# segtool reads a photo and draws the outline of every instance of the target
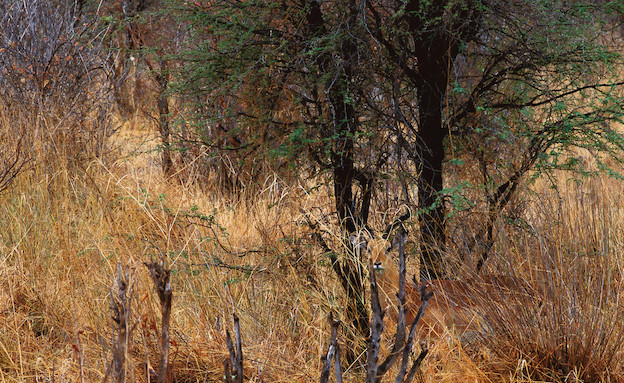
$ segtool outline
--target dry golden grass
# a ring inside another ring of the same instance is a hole
[[[275,177],[268,177],[262,192],[232,200],[215,191],[197,188],[162,178],[157,153],[151,151],[156,142],[152,128],[134,122],[111,138],[124,149],[109,156],[106,161],[91,159],[77,165],[65,162],[34,162],[0,198],[0,382],[51,381],[102,381],[110,363],[112,331],[109,295],[118,263],[128,266],[131,274],[133,332],[128,364],[130,381],[148,382],[146,363],[157,364],[160,308],[144,263],[165,255],[172,272],[173,302],[171,349],[171,379],[180,382],[223,381],[223,360],[227,354],[224,333],[231,325],[234,311],[241,319],[245,370],[251,382],[309,382],[318,380],[322,356],[328,347],[329,329],[326,318],[330,311],[341,315],[345,303],[343,293],[326,261],[319,259],[320,250],[311,245],[300,211],[316,214],[331,208],[324,189],[312,194],[298,185],[285,185]],[[592,276],[596,269],[589,254],[579,253],[593,248],[609,252],[609,273],[604,280],[616,285],[619,298],[624,212],[617,199],[624,191],[620,183],[598,179],[581,185],[565,183],[561,200],[539,199],[530,203],[533,231],[544,241],[512,241],[517,232],[504,236],[491,261],[500,269],[510,262],[525,262],[527,279],[540,262],[528,263],[522,257],[548,243],[561,242],[560,261],[559,267],[572,264],[587,265],[578,276]],[[508,381],[525,382],[536,376],[520,352],[503,357],[504,348],[491,345],[476,350],[462,345],[451,328],[448,335],[430,344],[430,352],[422,367],[422,382]],[[548,227],[550,212],[560,212],[565,225]],[[361,382],[361,374],[348,371],[346,381]],[[578,253],[565,259],[571,248]],[[35,149],[45,151],[45,144]]]
[[[110,358],[111,325],[108,296],[118,261],[129,266],[133,277],[133,317],[136,322],[130,364],[136,381],[146,381],[144,361],[157,361],[158,309],[143,262],[166,255],[173,272],[174,305],[171,361],[173,376],[179,380],[202,381],[206,375],[213,380],[222,375],[222,360],[226,353],[223,328],[231,327],[232,312],[237,311],[243,328],[246,367],[252,376],[267,381],[308,381],[315,376],[324,344],[326,294],[339,301],[336,283],[326,283],[326,273],[317,271],[315,261],[305,265],[318,284],[328,286],[312,293],[307,281],[299,279],[301,264],[310,260],[311,251],[293,254],[296,243],[290,244],[280,239],[297,234],[296,220],[301,204],[296,188],[287,189],[271,178],[265,190],[252,201],[232,202],[204,191],[190,189],[162,178],[156,155],[148,151],[137,155],[136,151],[107,165],[94,160],[78,171],[61,166],[57,168],[37,165],[17,179],[10,191],[0,196],[2,274],[0,278],[3,325],[0,334],[0,373],[3,381],[57,380],[77,380],[80,375],[80,359],[84,359],[84,376],[87,382],[101,380]],[[151,132],[126,131],[119,139],[128,146]]]

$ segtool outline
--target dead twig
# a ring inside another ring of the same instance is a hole
[[[217,267],[229,269],[244,272],[255,273],[266,272],[269,270],[263,267],[257,266],[245,266],[231,265],[226,263],[219,258],[212,255],[212,262],[194,263],[187,265],[192,266],[203,266],[208,267],[212,266]]]
[[[229,361],[225,360],[225,376],[226,382],[232,381],[232,375],[234,378],[234,383],[243,383],[243,364],[242,343],[239,319],[235,313],[233,316],[234,320],[234,330],[236,338],[236,348],[234,348],[229,330],[226,330],[226,342],[230,356]]]
[[[400,225],[398,231],[397,238],[399,245],[399,288],[397,293],[399,314],[398,316],[395,335],[395,341],[392,350],[384,361],[379,367],[377,373],[377,380],[380,380],[382,376],[386,373],[395,362],[400,354],[405,344],[406,320],[405,303],[406,268],[405,247],[406,232],[402,225],[394,223],[392,225]],[[409,211],[407,216],[409,218]]]
[[[327,383],[328,381],[331,370],[332,360],[334,360],[334,366],[336,383],[342,383],[342,375],[340,361],[340,350],[337,338],[338,329],[341,322],[338,320],[334,321],[332,313],[330,313],[328,320],[331,326],[331,332],[330,343],[328,351],[324,357],[324,361],[320,379],[320,383]]]
[[[17,140],[12,151],[8,154],[5,153],[7,145],[3,144],[5,147],[1,153],[0,158],[1,162],[0,169],[0,192],[7,190],[11,183],[18,175],[18,174],[24,170],[31,160],[30,154],[27,151],[23,146],[23,142],[24,134],[17,139]],[[2,141],[5,141],[6,137],[2,134]]]
[[[148,269],[160,301],[161,307],[162,323],[160,341],[160,361],[157,380],[158,383],[166,383],[167,379],[168,361],[169,354],[170,334],[171,309],[173,296],[170,281],[170,276],[171,270],[164,268],[164,259],[159,262],[144,263]]]
[[[129,270],[127,266],[122,270],[122,266],[119,262],[117,265],[117,275],[113,289],[110,290],[112,318],[114,323],[113,326],[113,334],[112,349],[113,359],[111,364],[113,381],[117,383],[122,383],[126,381],[126,371],[125,362],[130,334],[129,324],[131,319],[131,303],[132,291]],[[105,379],[108,375],[107,372]]]
[[[396,383],[400,383],[402,382],[409,383],[413,378],[422,361],[429,351],[425,343],[418,358],[414,362],[411,367],[409,373],[405,376],[409,359],[415,335],[415,332],[417,325],[423,316],[429,301],[433,295],[433,291],[427,293],[425,285],[422,283],[421,292],[421,304],[416,316],[411,324],[410,331],[403,353],[402,361],[400,369],[395,380]],[[417,281],[414,275],[413,281],[416,285]]]

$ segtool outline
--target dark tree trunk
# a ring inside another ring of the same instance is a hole
[[[346,317],[350,319],[357,332],[363,337],[367,337],[369,333],[368,310],[366,306],[363,261],[357,258],[349,240],[350,235],[357,231],[357,225],[367,224],[362,220],[367,218],[370,200],[369,192],[365,191],[366,196],[360,207],[361,213],[355,211],[353,192],[355,174],[354,163],[354,138],[357,131],[357,121],[355,108],[347,98],[349,94],[348,86],[352,79],[352,67],[354,58],[357,57],[357,48],[352,38],[345,38],[340,49],[340,60],[338,64],[329,52],[321,55],[319,65],[322,72],[328,74],[336,73],[327,84],[331,118],[329,123],[321,128],[327,131],[323,135],[327,137],[335,134],[330,164],[333,175],[335,206],[348,248],[348,253],[342,261],[335,256],[332,260],[332,266],[339,278],[348,298]],[[311,0],[306,5],[308,12],[306,19],[313,37],[324,37],[327,33],[319,1]],[[358,353],[358,340],[353,339],[354,344],[348,348],[347,359],[352,363]],[[355,2],[350,1],[350,25],[356,25],[357,9]],[[368,183],[361,188],[366,189]]]
[[[410,81],[418,90],[419,121],[417,139],[417,152],[421,170],[418,182],[418,189],[421,230],[421,279],[443,278],[449,273],[445,266],[442,252],[446,244],[446,217],[443,194],[443,163],[445,156],[444,143],[447,133],[442,121],[442,106],[446,93],[450,72],[461,43],[469,41],[478,35],[481,11],[475,1],[468,0],[463,3],[451,3],[447,1],[425,2],[410,0],[406,6],[407,21],[414,40],[415,55],[417,59],[417,66],[407,73]],[[432,25],[430,20],[440,20]]]
[[[418,187],[419,207],[422,212],[419,216],[421,227],[421,264],[420,274],[421,280],[439,279],[447,276],[442,251],[446,243],[446,215],[442,192],[443,186],[443,163],[445,156],[444,141],[447,133],[442,124],[442,104],[446,91],[448,79],[448,68],[453,56],[446,39],[440,37],[430,46],[424,45],[417,50],[419,67],[413,80],[418,90],[419,121],[416,148],[421,172],[418,179]]]
[[[419,156],[422,162],[418,185],[419,206],[422,211],[420,215],[421,231],[421,268],[420,272],[421,280],[438,279],[444,277],[446,273],[441,252],[446,242],[445,225],[445,210],[442,196],[443,182],[444,141],[446,134],[442,126],[442,120],[441,105],[446,85],[446,77],[438,74],[426,77],[419,87],[419,112],[418,143],[417,148]]]
[[[159,118],[158,127],[162,143],[162,167],[165,176],[170,176],[173,171],[173,164],[171,155],[170,130],[169,101],[166,92],[168,84],[168,77],[166,61],[161,59],[161,64],[160,73],[156,75],[156,79],[159,84],[157,106],[158,106]]]

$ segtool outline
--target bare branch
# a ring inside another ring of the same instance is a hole
[[[122,383],[126,381],[126,374],[127,370],[125,363],[130,336],[131,304],[132,288],[128,266],[123,268],[119,262],[117,265],[117,274],[114,287],[110,291],[112,317],[113,321],[113,348],[112,373],[113,381],[117,383]]]
[[[410,328],[410,332],[403,352],[403,356],[401,366],[396,378],[394,382],[398,383],[411,380],[415,371],[416,366],[416,362],[413,364],[408,375],[409,380],[404,380],[407,368],[409,358],[414,340],[417,325],[423,316],[429,301],[433,295],[433,291],[427,293],[425,284],[422,284],[421,291],[421,306],[420,306],[416,316],[413,321]],[[426,356],[427,352],[421,353],[422,359]],[[416,285],[417,283],[416,279],[414,275],[413,281]],[[417,361],[419,366],[421,362]]]
[[[164,260],[158,262],[144,263],[148,269],[156,290],[159,297],[161,306],[162,324],[160,342],[160,351],[161,355],[158,376],[158,383],[166,383],[167,379],[168,361],[169,354],[171,310],[172,302],[172,291],[170,281],[170,276],[171,270],[163,268]]]
[[[327,354],[324,357],[324,361],[320,379],[320,383],[326,383],[328,382],[331,369],[332,358],[334,361],[336,383],[342,381],[342,375],[340,361],[339,345],[337,339],[338,328],[341,322],[338,320],[334,321],[332,312],[329,314],[328,320],[331,326],[331,332],[330,343]]]

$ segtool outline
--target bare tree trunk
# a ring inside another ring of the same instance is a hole
[[[421,280],[439,279],[445,276],[446,272],[441,251],[446,242],[445,224],[446,219],[442,193],[443,181],[444,141],[446,134],[442,126],[441,104],[447,80],[443,78],[433,82],[425,82],[419,89],[419,96],[420,123],[418,133],[419,142],[417,143],[418,157],[422,162],[418,185],[419,206],[421,210],[420,218],[421,226]]]
[[[330,164],[333,174],[335,206],[346,243],[350,246],[349,235],[357,231],[357,225],[365,225],[362,218],[367,218],[370,196],[368,192],[358,212],[354,203],[353,191],[355,175],[353,156],[354,152],[354,139],[358,128],[355,108],[347,99],[349,94],[348,85],[352,80],[352,63],[357,54],[357,47],[352,39],[346,39],[342,44],[340,51],[341,58],[340,69],[328,84],[331,113],[330,127],[324,128],[335,134]],[[346,317],[351,319],[353,326],[362,337],[368,337],[369,331],[368,310],[366,306],[363,263],[357,257],[351,247],[342,261],[334,254],[331,258],[333,268],[340,280],[348,298]],[[312,35],[322,36],[326,34],[326,27],[319,1],[309,1],[307,20]],[[326,73],[336,72],[334,58],[328,54],[322,59],[321,66]],[[358,340],[353,339],[353,344],[347,348],[347,358],[349,363],[354,361],[360,345]],[[358,10],[355,2],[350,0],[350,25],[356,25]],[[368,183],[364,182],[361,188],[366,189]]]
[[[160,73],[156,77],[159,85],[157,105],[158,103],[159,120],[158,127],[162,143],[162,166],[165,176],[170,176],[173,172],[173,164],[171,155],[170,128],[169,101],[166,92],[168,84],[168,80],[169,76],[167,70],[167,62],[163,59],[161,59]]]
[[[410,30],[414,37],[414,52],[417,57],[418,66],[417,70],[407,72],[411,83],[416,86],[418,93],[419,125],[417,135],[416,149],[420,163],[421,171],[418,181],[418,189],[421,229],[421,280],[425,280],[446,277],[447,272],[442,253],[446,244],[446,217],[443,192],[443,164],[445,156],[444,142],[448,133],[443,125],[442,116],[442,106],[447,90],[450,70],[459,50],[460,44],[475,37],[479,30],[479,9],[475,2],[468,0],[450,25],[445,25],[444,20],[450,2],[441,0],[428,5],[427,19],[432,20],[439,19],[437,26],[426,25],[422,17],[422,2],[415,0],[409,0],[405,6]]]

